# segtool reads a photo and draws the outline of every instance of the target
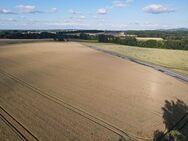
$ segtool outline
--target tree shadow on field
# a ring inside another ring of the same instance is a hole
[[[188,141],[188,105],[187,105],[182,101],[178,99],[177,101],[167,101],[166,99],[164,107],[162,107],[163,115],[163,122],[165,125],[166,129],[168,133],[168,134],[158,130],[154,132],[154,141]]]

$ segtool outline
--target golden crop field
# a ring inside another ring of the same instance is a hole
[[[187,76],[188,76],[188,51],[180,50],[161,49],[146,48],[129,46],[123,45],[112,44],[104,43],[87,43],[89,42],[83,44],[87,45],[97,47],[101,49],[112,51],[140,60],[148,63],[155,64],[156,64],[174,71],[184,75]]]
[[[151,139],[155,130],[164,130],[161,107],[164,106],[165,100],[175,100],[178,98],[188,104],[188,84],[153,69],[95,50],[76,42],[44,42],[42,43],[32,43],[0,46],[0,107],[1,118],[0,125],[0,140],[10,139],[19,140],[64,141],[73,141],[77,140],[84,141],[119,141],[120,138],[133,138],[137,140]],[[134,56],[139,56],[146,58],[150,61],[156,55],[145,56],[149,51],[138,48],[135,52],[131,51],[130,47],[123,48],[117,44],[117,51],[123,51]],[[93,44],[104,48],[108,48],[114,51],[114,45],[98,44]],[[163,60],[162,54],[166,53],[161,50],[157,50],[159,54],[159,60]],[[180,51],[176,54],[185,56],[188,53]],[[145,52],[145,55],[138,54],[139,50]],[[177,62],[181,60],[185,58],[180,58]],[[176,51],[168,51],[173,53]],[[176,61],[172,63],[176,64]]]
[[[164,39],[160,38],[150,37],[136,37],[137,40],[144,41],[151,40],[162,41]]]

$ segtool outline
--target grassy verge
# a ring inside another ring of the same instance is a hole
[[[145,62],[154,64],[162,66],[186,76],[188,76],[188,51],[177,50],[161,49],[144,48],[138,47],[134,47],[122,45],[113,44],[103,43],[92,43],[87,42],[83,43],[83,44],[96,47],[102,49],[111,51],[119,53],[130,57],[138,59]]]

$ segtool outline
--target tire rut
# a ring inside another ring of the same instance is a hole
[[[61,99],[53,96],[49,94],[46,92],[44,92],[38,88],[35,87],[11,74],[6,72],[1,69],[0,68],[0,73],[1,73],[17,82],[22,85],[30,89],[31,90],[47,99],[52,101],[62,106],[67,109],[71,110],[72,112],[76,113],[81,116],[104,128],[116,134],[117,135],[119,135],[122,141],[138,141],[136,140],[145,141],[149,141],[153,139],[150,139],[137,136],[131,133],[126,132],[123,130],[108,122],[87,112],[79,108],[67,103]]]

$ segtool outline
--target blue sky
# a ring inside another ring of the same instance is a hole
[[[161,29],[178,28],[183,27],[188,28],[188,0],[0,0],[0,29],[97,29],[114,30],[145,29]]]

